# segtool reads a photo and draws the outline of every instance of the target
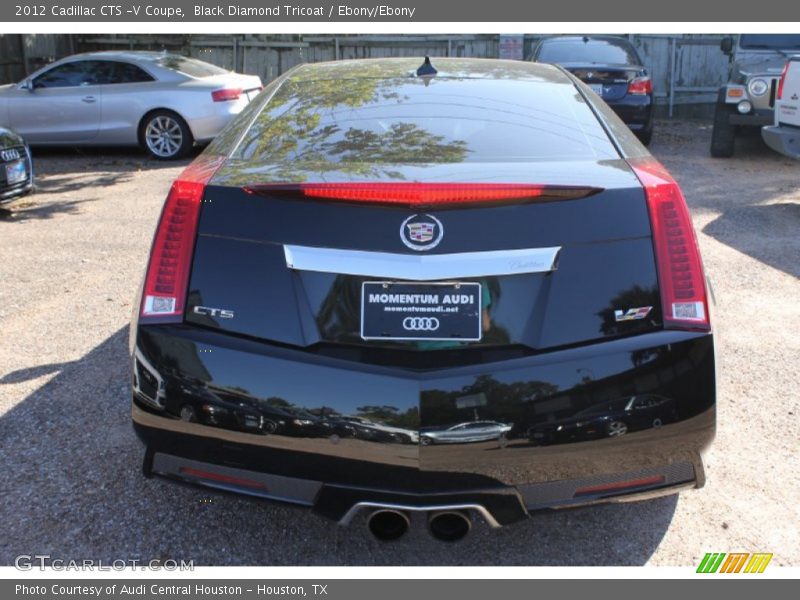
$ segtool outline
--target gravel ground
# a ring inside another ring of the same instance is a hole
[[[800,455],[797,451],[800,348],[800,164],[773,154],[756,137],[742,140],[735,159],[713,161],[706,152],[711,128],[699,121],[658,122],[652,150],[681,182],[693,213],[707,269],[714,281],[719,365],[719,433],[707,459],[707,488],[653,501],[536,515],[527,522],[495,532],[482,525],[463,542],[453,546],[430,539],[420,522],[402,541],[386,545],[372,540],[360,523],[342,529],[306,511],[142,478],[138,470],[143,452],[130,427],[126,328],[160,206],[170,183],[183,165],[154,163],[133,152],[37,153],[40,193],[0,210],[0,510],[0,564],[11,564],[18,554],[45,554],[64,559],[193,559],[196,565],[301,564],[696,565],[706,551],[763,551],[776,553],[772,564],[800,565]]]

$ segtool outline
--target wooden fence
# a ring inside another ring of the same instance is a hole
[[[53,35],[0,35],[0,82],[18,81],[37,68],[55,59],[77,52],[117,49],[174,51],[193,56],[226,68],[257,75],[266,83],[299,63],[343,59],[406,56],[449,56],[495,58],[500,52],[500,36],[494,34],[472,35],[288,35],[76,35],[57,34]],[[653,78],[657,102],[671,115],[674,108],[684,104],[713,103],[718,88],[726,79],[729,59],[719,50],[719,42],[723,35],[629,35]],[[523,36],[523,54],[527,57],[540,35],[528,34]]]

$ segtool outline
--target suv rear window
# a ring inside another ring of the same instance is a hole
[[[156,61],[159,66],[173,70],[194,78],[200,78],[224,74],[228,72],[224,69],[212,64],[192,58],[176,55],[167,55]]]
[[[597,159],[615,159],[619,156],[589,107],[572,84],[490,79],[435,78],[428,82],[418,79],[364,79],[288,82],[280,88],[242,138],[235,157],[264,164],[287,162],[323,166],[354,164],[389,164],[532,161]]]
[[[626,40],[591,39],[585,41],[581,38],[568,40],[556,39],[543,41],[537,52],[535,60],[542,62],[559,64],[566,63],[637,65],[641,62],[633,47]]]
[[[743,49],[756,49],[779,50],[800,49],[800,35],[796,34],[741,34],[739,41],[739,46]]]

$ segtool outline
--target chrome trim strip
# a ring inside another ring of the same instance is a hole
[[[561,247],[552,247],[430,255],[418,255],[285,245],[284,250],[287,267],[296,270],[418,281],[430,281],[456,278],[548,272],[556,270]]]
[[[473,510],[479,513],[493,529],[503,527],[484,506],[477,504],[454,504],[423,506],[373,502],[364,501],[354,504],[338,522],[341,525],[349,525],[355,515],[363,509],[389,510],[413,512],[435,512],[461,510]]]

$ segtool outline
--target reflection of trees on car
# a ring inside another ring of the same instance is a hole
[[[379,111],[401,106],[410,99],[398,90],[407,86],[424,85],[418,80],[365,78],[305,82],[287,82],[274,95],[241,142],[239,157],[248,163],[270,165],[272,179],[278,181],[302,181],[307,176],[303,171],[320,173],[335,171],[366,177],[404,178],[401,173],[392,169],[391,164],[461,162],[469,151],[465,141],[433,133],[417,123],[394,121],[390,115],[385,121],[377,118],[360,123],[350,119],[350,110],[368,105]],[[243,171],[241,177],[244,182],[249,176]],[[239,176],[234,174],[230,179],[233,184]]]

